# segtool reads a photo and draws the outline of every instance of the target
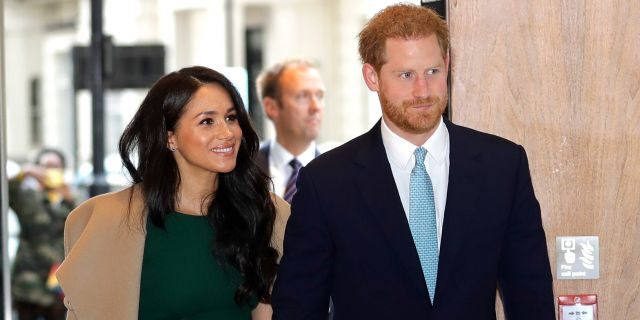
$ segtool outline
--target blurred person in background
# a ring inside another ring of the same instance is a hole
[[[290,203],[297,190],[296,185],[299,170],[320,154],[315,141],[319,133],[323,114],[326,88],[317,66],[309,61],[301,59],[290,59],[275,64],[261,72],[258,76],[256,82],[256,88],[266,115],[273,122],[276,132],[276,138],[265,143],[260,148],[257,159],[258,164],[272,179],[274,192]],[[328,314],[328,319],[333,319],[334,308],[330,302]]]
[[[43,319],[50,320],[65,318],[65,308],[62,301],[62,294],[55,278],[54,273],[64,257],[63,230],[66,217],[75,206],[74,197],[64,179],[64,172],[66,161],[63,153],[55,149],[45,148],[38,152],[33,164],[25,164],[17,175],[9,180],[9,206],[16,214],[20,227],[20,240],[12,270],[12,283],[11,288],[15,309],[20,320]]]
[[[8,239],[8,251],[9,265],[13,266],[19,243],[20,229],[19,222],[14,210],[10,206],[8,209],[7,223]],[[9,180],[17,176],[21,171],[21,166],[16,162],[8,158],[6,164],[7,179]]]
[[[153,319],[271,319],[270,294],[281,250],[282,234],[289,212],[289,204],[269,191],[269,179],[252,160],[259,148],[259,141],[237,90],[224,75],[204,67],[190,67],[165,75],[153,85],[120,139],[119,150],[122,160],[134,183],[128,188],[89,199],[70,214],[65,231],[66,257],[57,274],[63,289],[70,319],[112,320]]]
[[[278,63],[262,71],[256,81],[256,87],[267,117],[273,122],[277,137],[261,146],[257,161],[261,168],[271,176],[274,186],[274,192],[290,202],[296,190],[295,184],[299,169],[307,164],[320,154],[316,146],[315,140],[319,133],[324,106],[325,86],[317,66],[307,60],[293,59]]]

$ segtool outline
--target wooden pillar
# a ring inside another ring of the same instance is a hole
[[[448,0],[448,16],[452,40],[452,119],[456,123],[503,136],[523,145],[528,153],[535,191],[541,206],[554,277],[554,295],[592,293],[599,295],[599,319],[640,319],[640,1],[616,0],[568,0],[512,1]],[[590,236],[600,236],[600,278],[596,280],[556,280],[555,236]]]

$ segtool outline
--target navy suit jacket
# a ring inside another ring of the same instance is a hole
[[[284,253],[273,292],[274,319],[321,319],[331,295],[335,308],[335,319],[495,319],[496,288],[500,289],[507,319],[554,320],[555,316],[552,279],[539,206],[533,191],[526,154],[522,147],[504,139],[445,122],[450,136],[450,168],[434,306],[430,302],[418,257],[382,141],[379,122],[367,133],[317,158],[301,170],[298,180],[298,191],[293,200],[292,213],[285,232]]]

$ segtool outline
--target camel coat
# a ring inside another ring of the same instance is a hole
[[[139,187],[130,187],[121,191],[109,193],[92,198],[78,206],[67,218],[64,231],[65,259],[57,272],[57,277],[65,295],[64,303],[68,310],[67,319],[76,319],[107,320],[118,319],[122,320],[137,319],[138,315],[141,274],[145,237],[145,216],[143,216],[143,201]],[[282,256],[282,243],[285,225],[290,213],[289,205],[279,197],[273,195],[277,213],[273,236],[272,245]]]

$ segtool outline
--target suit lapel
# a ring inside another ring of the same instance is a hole
[[[409,277],[408,282],[428,300],[427,289],[417,253],[413,242],[405,212],[400,199],[382,141],[380,130],[380,121],[363,137],[365,140],[360,151],[354,160],[357,172],[357,183],[368,208],[368,212],[377,223],[382,231],[383,235],[392,248],[396,252],[400,263],[406,271],[405,274]]]
[[[481,154],[465,137],[460,128],[448,121],[445,121],[450,136],[450,163],[448,187],[440,249],[438,274],[437,291],[441,293],[449,287],[448,283],[452,270],[456,269],[456,257],[467,240],[468,230],[472,225],[469,220],[475,213],[478,194],[478,188],[481,170],[477,167]]]

